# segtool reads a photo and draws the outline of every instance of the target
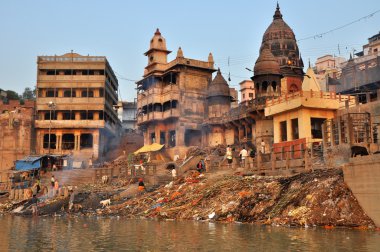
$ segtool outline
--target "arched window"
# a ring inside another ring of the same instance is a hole
[[[265,80],[262,84],[262,91],[265,92],[267,91],[268,86],[268,82],[266,81]]]
[[[274,81],[272,81],[272,84],[271,84],[274,92],[276,92],[277,87],[277,83]]]
[[[300,91],[299,90],[297,85],[293,83],[293,84],[290,85],[289,89],[289,93],[292,93]]]

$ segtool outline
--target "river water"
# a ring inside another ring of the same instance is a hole
[[[380,231],[365,231],[349,229],[341,229],[327,230],[320,228],[293,228],[260,226],[249,224],[229,224],[202,222],[180,221],[131,220],[120,218],[52,217],[40,217],[30,218],[10,216],[0,216],[0,251],[148,251],[280,251],[380,251]]]

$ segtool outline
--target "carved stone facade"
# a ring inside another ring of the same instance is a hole
[[[207,61],[196,60],[184,57],[183,49],[179,48],[175,59],[168,63],[167,56],[170,52],[166,47],[166,41],[157,28],[157,30],[150,42],[150,48],[145,54],[148,59],[148,64],[145,68],[143,79],[137,82],[138,95],[137,102],[137,122],[144,135],[144,144],[151,144],[155,142],[165,145],[168,151],[172,153],[180,151],[180,149],[189,146],[200,146],[204,144],[204,139],[202,131],[202,125],[207,114],[207,94],[208,86],[211,81],[214,70],[215,72],[213,58],[210,52]]]

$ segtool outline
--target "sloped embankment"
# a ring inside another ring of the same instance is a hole
[[[364,212],[343,180],[342,170],[330,169],[328,170],[318,170],[300,174],[290,177],[270,177],[233,175],[229,176],[190,176],[172,183],[153,192],[144,194],[118,205],[114,205],[97,213],[104,215],[111,215],[115,214],[133,217],[163,218],[170,219],[193,219],[197,220],[208,219],[230,222],[236,221],[243,222],[285,225],[350,226],[373,226],[373,222]]]

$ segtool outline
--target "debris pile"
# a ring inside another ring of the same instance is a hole
[[[225,222],[243,222],[273,225],[300,226],[324,226],[329,227],[340,226],[365,228],[374,226],[373,222],[364,212],[350,190],[343,181],[342,171],[338,169],[329,169],[306,172],[289,177],[277,176],[261,176],[237,173],[226,175],[226,172],[200,174],[195,171],[189,172],[186,176],[159,187],[150,187],[146,185],[147,190],[143,192],[138,191],[136,181],[118,181],[109,185],[93,184],[87,185],[77,189],[73,198],[73,207],[69,212],[87,215],[98,215],[107,216],[114,215],[132,218],[140,218],[202,220]],[[69,198],[59,198],[39,204],[39,214],[52,214],[68,212]],[[0,205],[0,212],[9,212],[20,206],[20,203],[6,202]],[[108,200],[109,205],[101,206],[100,201]]]
[[[190,176],[170,183],[153,192],[133,198],[121,204],[116,204],[97,213],[104,215],[124,215],[130,217],[139,217],[173,219],[206,220],[210,219],[225,222],[244,222],[270,224],[276,225],[317,226],[370,226],[374,224],[361,208],[351,192],[344,183],[341,170],[329,169],[299,174],[292,177],[231,176],[215,177],[201,176]]]

